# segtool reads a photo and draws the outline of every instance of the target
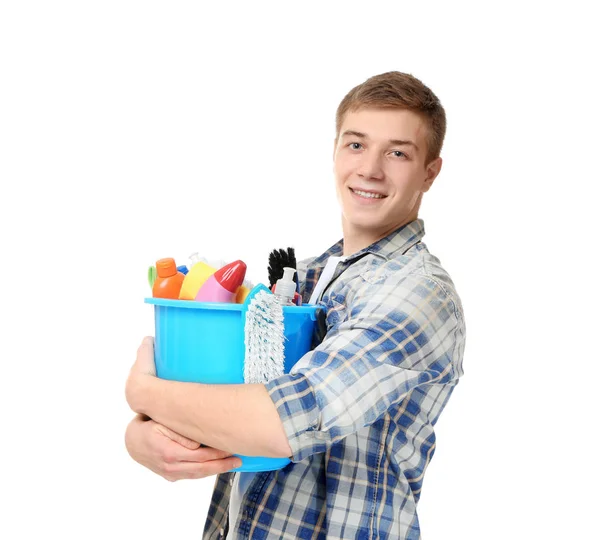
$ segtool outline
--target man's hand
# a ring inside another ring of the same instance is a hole
[[[130,371],[126,384],[126,399],[131,409],[135,412],[142,412],[137,409],[137,403],[144,380],[150,377],[156,377],[156,371],[154,357],[154,339],[150,336],[146,336],[143,340],[138,349],[136,359]]]
[[[226,452],[208,447],[201,447],[198,443],[180,435],[166,427],[138,414],[127,427],[125,439],[127,449],[132,458],[139,463],[169,481],[174,481],[182,479],[196,479],[223,473],[235,468],[241,466],[241,460]]]

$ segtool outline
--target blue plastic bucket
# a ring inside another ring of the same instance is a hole
[[[170,300],[158,298],[146,298],[145,302],[154,305],[155,321],[155,360],[158,377],[169,380],[215,384],[244,384],[244,331],[245,313],[243,304],[198,302],[186,300]],[[319,306],[283,306],[284,324],[284,372],[288,373],[296,362],[310,350],[316,323],[316,314]],[[233,471],[255,472],[281,469],[291,462],[289,458],[239,456],[243,464]]]

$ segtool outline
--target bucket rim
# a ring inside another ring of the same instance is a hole
[[[149,297],[144,298],[145,303],[157,306],[183,308],[187,309],[206,310],[234,311],[241,312],[245,304],[217,302],[199,302],[192,300],[180,300]],[[301,306],[283,306],[284,313],[311,314],[313,316],[317,309],[322,309],[322,306],[311,304],[304,304]]]

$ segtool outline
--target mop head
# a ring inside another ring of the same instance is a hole
[[[266,383],[284,374],[284,335],[283,308],[276,296],[263,290],[255,294],[248,306],[245,324],[245,346],[244,379],[245,383]]]

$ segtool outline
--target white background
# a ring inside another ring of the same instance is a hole
[[[412,73],[433,89],[447,110],[448,128],[442,172],[421,206],[428,247],[451,273],[463,300],[467,321],[465,373],[438,425],[438,449],[426,477],[419,507],[424,539],[600,538],[598,523],[598,389],[598,154],[598,38],[589,2],[548,3],[312,2],[199,3],[120,0],[99,2],[5,2],[0,9],[1,350],[1,538],[11,539],[200,538],[214,479],[169,483],[133,462],[124,448],[123,435],[131,414],[124,399],[124,383],[141,337],[154,332],[145,271],[157,258],[172,256],[182,263],[193,250],[214,258],[246,260],[250,279],[265,282],[268,252],[273,248],[294,245],[299,259],[320,253],[340,238],[339,214],[333,188],[332,159],[335,109],[347,91],[370,76],[392,69]]]

